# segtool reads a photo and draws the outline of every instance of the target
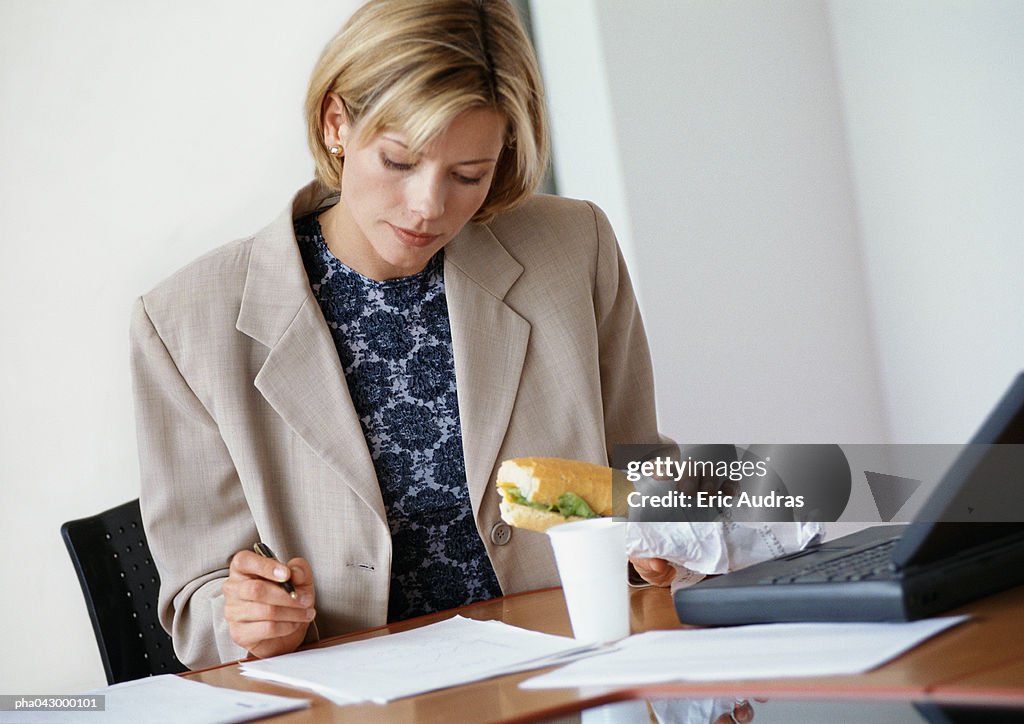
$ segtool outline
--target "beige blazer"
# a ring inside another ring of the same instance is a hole
[[[293,234],[293,218],[332,202],[314,183],[302,190],[279,218],[254,236],[220,247],[184,268],[136,301],[131,324],[131,354],[140,456],[142,510],[150,547],[161,575],[160,616],[173,637],[178,658],[193,668],[245,656],[231,640],[224,620],[221,588],[232,555],[262,539],[282,558],[307,557],[314,572],[318,615],[311,635],[327,636],[386,623],[391,543],[381,492],[329,330],[309,286]],[[560,456],[607,464],[613,444],[658,441],[648,346],[630,282],[607,218],[589,203],[539,195],[486,225],[470,224],[445,248],[444,276],[450,318],[467,479],[477,528],[505,594],[559,583],[546,537],[529,531],[511,531],[500,521],[493,479],[500,460],[523,455]]]

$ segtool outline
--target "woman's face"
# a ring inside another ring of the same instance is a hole
[[[341,201],[320,218],[329,247],[338,258],[363,275],[380,280],[408,276],[422,270],[433,255],[448,243],[481,207],[488,193],[505,136],[506,121],[502,115],[489,109],[471,109],[460,114],[416,156],[409,152],[404,134],[387,130],[363,143],[343,120],[336,127],[337,140],[344,148]]]

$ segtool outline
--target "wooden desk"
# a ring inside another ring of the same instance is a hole
[[[863,675],[753,681],[672,684],[628,689],[590,689],[522,690],[516,685],[538,671],[515,674],[395,701],[386,705],[364,704],[339,707],[316,695],[242,677],[236,663],[187,674],[189,678],[218,686],[292,696],[301,695],[313,700],[312,708],[279,717],[276,721],[292,723],[340,721],[351,722],[413,721],[422,722],[529,720],[538,716],[563,714],[578,709],[581,702],[607,702],[639,696],[734,695],[773,697],[873,696],[907,698],[927,696],[948,700],[1002,701],[1024,704],[1024,586],[958,608],[954,613],[970,613],[972,620],[934,638],[884,666]],[[397,632],[445,619],[457,613],[472,619],[496,620],[553,634],[571,635],[561,589],[550,589],[502,598],[318,643],[319,647]],[[680,628],[667,589],[648,588],[631,591],[631,623],[633,632]]]

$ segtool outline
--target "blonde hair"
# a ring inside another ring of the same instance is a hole
[[[406,134],[410,150],[416,153],[462,112],[477,108],[495,109],[507,119],[506,137],[487,198],[472,219],[483,222],[523,201],[538,185],[547,167],[549,140],[541,78],[533,49],[514,10],[506,0],[371,0],[357,11],[325,48],[312,73],[305,106],[309,145],[315,161],[317,179],[331,189],[340,190],[343,159],[331,155],[324,146],[323,110],[328,93],[340,96],[358,138],[370,138],[389,128]]]

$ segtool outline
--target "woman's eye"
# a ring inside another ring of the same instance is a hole
[[[476,185],[480,184],[483,179],[483,176],[474,177],[466,176],[459,174],[455,174],[455,177],[458,182],[468,185]]]
[[[393,160],[382,154],[381,160],[384,167],[398,171],[407,171],[412,169],[416,165],[413,163],[401,163]]]

